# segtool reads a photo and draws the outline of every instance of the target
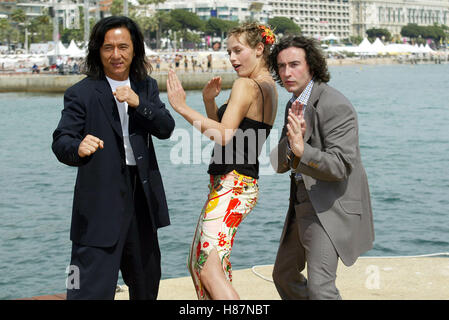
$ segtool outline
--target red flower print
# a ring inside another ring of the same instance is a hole
[[[237,228],[240,223],[241,223],[242,219],[242,214],[240,213],[235,212],[231,212],[227,214],[226,215],[224,219],[225,222],[227,227],[229,228],[234,227],[232,228]]]
[[[236,197],[237,196],[243,193],[243,191],[244,191],[242,187],[234,187],[233,189],[233,193]]]
[[[238,198],[235,198],[231,199],[227,209],[226,210],[226,214],[224,220],[228,228],[229,227],[237,227],[240,223],[242,219],[242,214],[233,212],[231,211],[233,210],[241,204],[241,202]]]
[[[240,200],[238,198],[234,198],[232,199],[231,199],[228,206],[226,210],[226,213],[229,214],[231,210],[233,210],[241,204]]]
[[[204,242],[203,247],[203,248],[207,248],[209,245],[209,243],[208,242]]]
[[[226,236],[226,235],[220,232],[218,235],[219,237],[219,241],[218,245],[221,247],[225,246],[226,242],[225,238]]]

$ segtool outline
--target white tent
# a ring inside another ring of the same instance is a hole
[[[372,45],[367,38],[364,38],[363,40],[356,49],[355,51],[360,54],[365,55],[375,55],[376,53],[372,46]]]
[[[357,52],[357,47],[355,46],[330,46],[324,51],[331,52],[339,52],[337,53],[348,52],[353,53]]]
[[[48,60],[47,56],[43,55],[36,55],[24,55],[4,56],[0,57],[0,65],[3,65],[5,69],[31,68],[35,63],[40,66],[44,65],[48,65]]]
[[[387,53],[393,55],[405,55],[421,53],[423,54],[426,53],[434,54],[436,52],[430,48],[428,44],[424,47],[423,45],[419,46],[416,44],[413,46],[409,44],[401,44],[393,43],[385,45],[380,41],[377,37],[373,44],[370,44],[366,38],[358,47],[348,46],[329,46],[325,51],[330,53],[337,52],[351,52],[364,55],[374,55],[383,53]]]
[[[85,57],[85,53],[84,50],[82,50],[76,45],[74,40],[72,39],[70,43],[68,49],[67,47],[67,52],[70,57],[79,58]]]
[[[416,52],[419,53],[423,53],[423,54],[435,52],[428,46],[430,45],[426,44],[425,46],[422,44],[418,45],[420,46],[415,45],[417,48]]]
[[[421,51],[418,44],[415,43],[412,50],[413,53],[421,53]]]
[[[17,60],[7,55],[0,58],[0,65],[6,69],[12,69],[16,68]]]
[[[158,55],[158,53],[149,48],[146,44],[145,42],[145,55],[147,56]]]
[[[333,40],[334,41],[338,41],[339,39],[340,38],[336,36],[333,33],[329,34],[329,35],[322,38],[321,40],[324,41],[329,41]]]
[[[429,44],[426,44],[424,48],[423,49],[425,53],[434,53],[435,51],[430,48]]]
[[[387,51],[385,46],[379,38],[376,38],[371,47],[377,54],[385,54]]]
[[[67,49],[64,46],[61,41],[59,41],[57,42],[58,50],[57,55],[61,56],[65,56],[69,55],[69,53]],[[47,56],[54,56],[56,53],[54,47],[53,49],[47,52]]]
[[[393,43],[385,46],[385,49],[387,53],[395,55],[408,54],[412,53],[414,49],[413,46],[412,46],[408,44],[399,44]]]
[[[32,54],[46,54],[49,48],[49,47],[48,43],[31,43],[30,46],[29,52]]]
[[[419,54],[420,53],[425,53],[424,45],[422,44],[421,43],[418,47]]]

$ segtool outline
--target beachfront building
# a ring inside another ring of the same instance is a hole
[[[73,28],[78,29],[80,25],[80,12],[79,8],[84,7],[87,3],[89,10],[89,15],[97,20],[102,16],[101,12],[109,10],[112,0],[0,0],[0,18],[8,18],[9,16],[14,10],[19,9],[23,10],[27,18],[30,19],[43,15],[56,15],[65,28],[71,29]]]
[[[0,18],[8,18],[15,10],[20,9],[25,13],[28,20],[40,16],[50,14],[51,8],[57,8],[54,11],[56,15],[61,21],[66,28],[79,28],[79,12],[78,7],[84,0],[11,0],[0,0]]]
[[[271,12],[271,8],[267,0],[252,1],[250,0],[229,0],[225,1],[215,0],[193,0],[189,1],[181,0],[166,0],[165,2],[158,5],[156,10],[167,11],[178,9],[183,9],[196,14],[203,20],[207,20],[214,17],[221,19],[242,22],[251,19],[266,23],[268,19],[272,17]]]
[[[393,35],[399,36],[402,27],[410,23],[414,23],[423,26],[433,25],[435,23],[440,24],[449,25],[449,0],[352,0],[351,3],[351,14],[353,19],[352,24],[352,35],[364,37],[366,30],[373,28],[382,28],[386,29]]]
[[[13,11],[16,7],[16,0],[0,0],[0,19],[4,18],[6,19]]]
[[[322,39],[332,36],[341,39],[346,39],[350,37],[351,26],[350,5],[350,1],[346,0],[271,0],[267,2],[272,8],[272,16],[277,17],[286,17],[291,19],[300,27],[303,34],[307,36],[314,37],[318,39]]]

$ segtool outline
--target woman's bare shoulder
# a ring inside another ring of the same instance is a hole
[[[253,88],[257,88],[257,85],[254,80],[244,77],[240,77],[236,79],[233,84],[232,89],[236,88],[237,89],[243,89],[247,90]]]

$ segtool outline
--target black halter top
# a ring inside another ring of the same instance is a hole
[[[227,145],[223,146],[215,144],[212,154],[211,160],[208,171],[209,175],[223,175],[235,170],[239,173],[257,179],[259,178],[259,163],[258,159],[263,145],[270,133],[272,126],[264,122],[264,98],[262,89],[257,81],[254,80],[260,89],[262,96],[262,121],[259,121],[245,117],[241,122],[232,139]],[[221,121],[227,107],[227,103],[218,108],[217,115],[220,121]]]

